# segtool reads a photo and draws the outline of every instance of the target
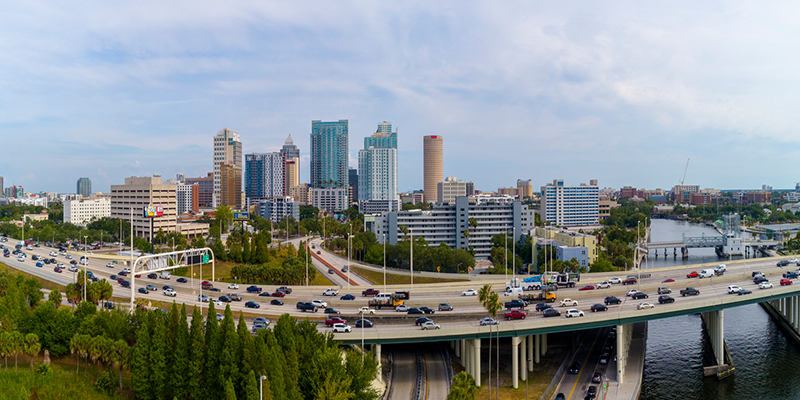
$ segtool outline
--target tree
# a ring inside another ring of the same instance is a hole
[[[187,379],[186,386],[186,391],[191,397],[196,399],[203,398],[203,372],[204,350],[205,344],[204,339],[204,320],[203,316],[198,308],[194,308],[191,324],[190,335],[189,364],[185,374]]]
[[[33,333],[28,333],[24,338],[24,350],[25,354],[29,356],[30,362],[31,372],[33,369],[33,357],[37,355],[41,349],[41,344],[37,335]]]
[[[451,388],[450,392],[447,397],[447,400],[473,400],[476,398],[478,391],[473,377],[465,371],[462,371],[455,376]]]
[[[491,285],[485,284],[479,289],[478,294],[478,300],[488,311],[492,293],[496,295],[491,289]],[[489,371],[492,371],[492,341],[491,335],[492,325],[489,325],[490,332],[489,341],[489,366]],[[491,398],[491,374],[489,374],[488,381],[490,396]]]
[[[169,370],[166,361],[166,353],[174,350],[167,348],[166,333],[166,329],[163,316],[159,314],[151,318],[152,324],[150,348],[149,355],[148,382],[150,391],[154,392],[157,398],[169,398],[169,389],[167,383],[167,375]]]
[[[119,374],[119,390],[122,391],[123,390],[122,381],[122,375],[123,369],[129,362],[130,353],[130,349],[126,342],[120,339],[114,342],[109,352],[109,359],[114,366],[118,368]]]
[[[144,323],[137,331],[136,340],[133,350],[133,354],[131,362],[131,370],[133,374],[133,390],[135,395],[140,398],[147,400],[152,398],[152,392],[150,388],[148,373],[150,345],[150,336],[148,324]]]
[[[259,391],[259,386],[256,379],[254,371],[251,369],[247,377],[245,393],[245,399],[250,400],[260,400]],[[271,394],[269,388],[269,382],[266,378],[262,384],[263,399],[270,400],[272,399]]]
[[[50,301],[57,309],[61,304],[62,300],[62,296],[60,291],[56,290],[53,290],[49,293],[48,297],[48,301]]]
[[[216,208],[215,216],[217,221],[221,225],[223,232],[227,231],[228,227],[233,219],[233,213],[231,209],[227,206],[223,205]]]

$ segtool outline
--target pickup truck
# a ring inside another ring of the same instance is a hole
[[[372,288],[370,288],[363,291],[362,292],[362,296],[364,297],[369,296],[373,296],[379,294],[380,292],[379,290]]]
[[[338,295],[338,291],[334,289],[330,288],[327,288],[322,294],[324,296],[334,296]]]
[[[785,273],[782,276],[787,279],[797,279],[798,277],[798,273],[793,271]]]
[[[505,302],[505,305],[504,303],[506,309],[509,310],[517,308],[524,309],[526,305],[524,301],[517,299],[516,299],[509,302]]]
[[[682,296],[689,296],[698,295],[701,293],[696,288],[692,287],[688,287],[685,289],[680,290],[681,297]]]
[[[527,314],[523,311],[519,310],[513,310],[508,312],[507,311],[504,315],[504,319],[505,317],[507,320],[516,319],[525,319]]]
[[[240,295],[234,293],[226,295],[232,300],[235,301],[242,301],[242,299]]]
[[[245,290],[249,293],[260,293],[262,292],[262,288],[255,286],[250,286]]]
[[[284,286],[282,286],[276,289],[277,292],[282,292],[286,294],[290,294],[292,293],[292,289],[290,287]]]
[[[329,327],[335,325],[333,324],[339,323],[346,324],[346,320],[337,316],[335,316],[325,320],[325,325]]]

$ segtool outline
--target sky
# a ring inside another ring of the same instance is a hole
[[[721,189],[774,187],[792,189],[800,177],[795,165],[800,156],[800,101],[799,3],[735,1],[618,2],[330,1],[277,2],[265,1],[209,2],[205,1],[61,2],[26,1],[5,3],[0,18],[0,173],[6,186],[23,185],[26,191],[74,192],[78,177],[90,177],[94,191],[105,191],[130,176],[203,176],[212,169],[212,137],[224,127],[241,133],[244,153],[277,151],[290,133],[301,151],[301,182],[308,182],[311,121],[349,119],[351,165],[356,167],[357,153],[379,122],[390,121],[399,133],[399,191],[423,188],[422,136],[444,135],[444,175],[475,182],[477,189],[489,191],[516,185],[517,179],[532,179],[535,188],[561,178],[570,186],[598,178],[600,187],[670,188],[681,181],[689,158],[686,183]]]

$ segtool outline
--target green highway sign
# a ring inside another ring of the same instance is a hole
[[[206,254],[202,256],[202,263],[208,263],[210,260],[210,256]]]

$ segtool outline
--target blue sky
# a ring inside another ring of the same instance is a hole
[[[800,154],[798,83],[800,26],[796,22],[800,4],[789,2],[570,2],[566,4],[531,2],[312,2],[95,2],[12,2],[5,5],[0,20],[0,122],[3,148],[0,169],[6,185],[21,184],[29,191],[73,192],[78,177],[91,177],[94,190],[106,191],[129,175],[200,176],[212,170],[212,136],[224,127],[241,133],[244,153],[276,151],[290,133],[304,156],[300,182],[307,181],[310,121],[349,119],[351,165],[359,148],[382,120],[399,128],[399,190],[422,188],[422,136],[434,134],[445,136],[444,175],[475,181],[477,189],[490,190],[515,184],[517,179],[532,179],[536,188],[557,178],[572,185],[598,178],[601,187],[632,186],[668,189],[679,182],[691,157],[686,183],[717,188],[791,188],[800,177],[794,165]]]

